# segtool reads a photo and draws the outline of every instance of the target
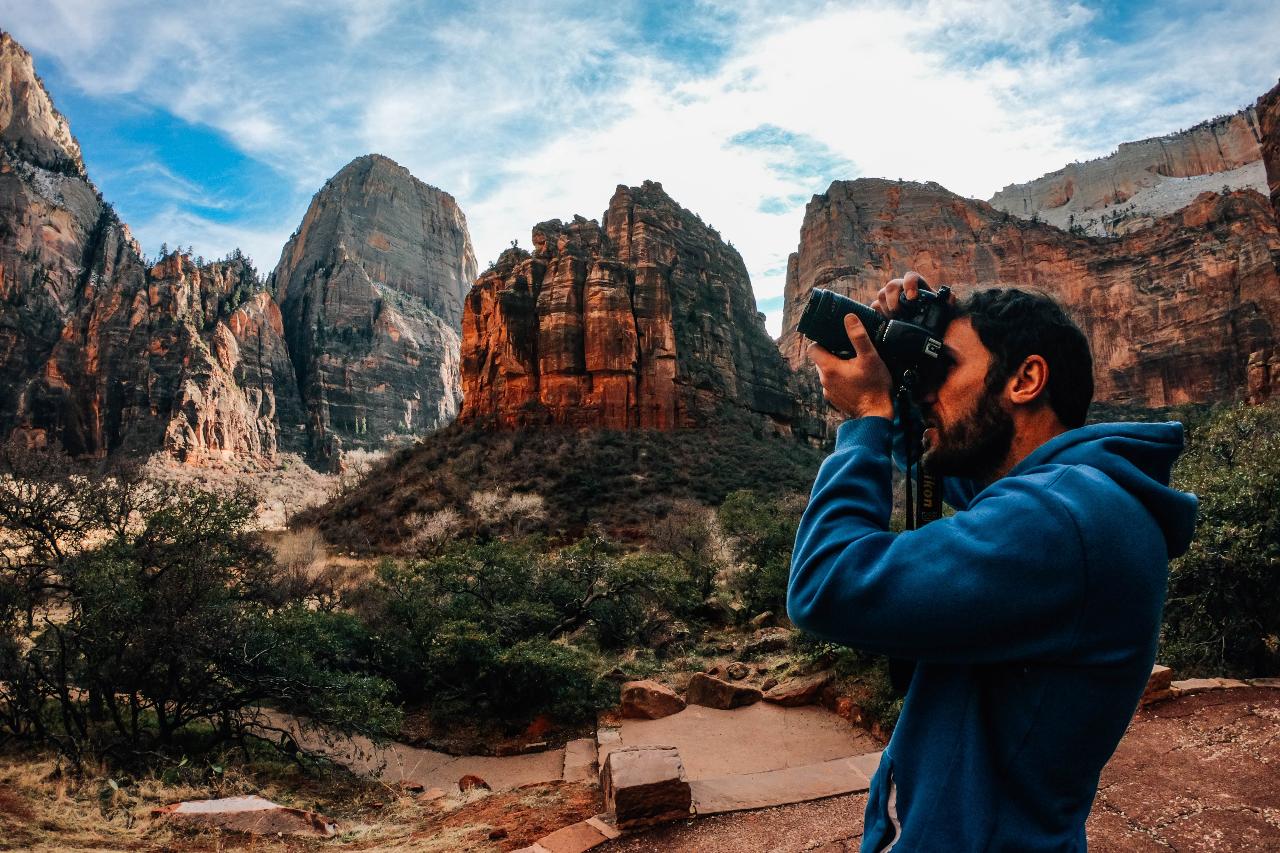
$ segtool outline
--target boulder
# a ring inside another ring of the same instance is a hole
[[[490,785],[480,777],[473,774],[468,774],[461,777],[458,782],[458,787],[461,792],[465,792],[477,789],[486,790],[491,790]]]
[[[671,689],[655,681],[649,680],[641,680],[624,683],[621,690],[621,710],[623,717],[637,719],[657,719],[681,712],[687,704]]]
[[[155,809],[151,816],[185,828],[204,829],[216,829],[260,835],[284,835],[329,838],[337,834],[337,824],[329,818],[314,812],[281,806],[258,796],[245,796],[220,799],[183,802]]]
[[[745,685],[730,683],[702,673],[697,673],[690,680],[686,694],[687,703],[724,710],[750,705],[761,700],[763,693],[758,689]]]
[[[749,656],[765,654],[785,650],[791,645],[791,632],[782,628],[758,630],[752,639],[745,644],[744,653]]]
[[[691,791],[679,753],[674,747],[625,747],[609,754],[601,771],[601,780],[606,810],[614,815],[617,828],[625,830],[688,818],[692,802]]]
[[[1140,701],[1143,706],[1172,697],[1171,685],[1172,677],[1172,670],[1166,666],[1155,664],[1146,687]]]
[[[828,670],[811,675],[788,679],[768,690],[764,695],[764,700],[785,707],[794,707],[816,703],[822,691],[833,679],[833,673]]]
[[[750,669],[744,664],[739,662],[735,662],[728,665],[726,670],[729,678],[736,681],[744,679],[750,674]]]

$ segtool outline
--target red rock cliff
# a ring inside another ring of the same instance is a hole
[[[199,267],[176,254],[148,271],[127,229],[86,176],[78,145],[35,74],[30,55],[6,34],[0,34],[0,399],[0,438],[16,432],[35,442],[57,441],[74,453],[101,455],[117,451],[143,456],[162,449],[191,463],[236,457],[274,458],[282,423],[301,420],[278,312],[243,258]]]
[[[1280,84],[1274,87],[1260,98],[1255,106],[1262,138],[1261,145],[1261,154],[1266,172],[1269,195],[1278,220],[1280,220]]]
[[[835,183],[809,203],[798,250],[789,261],[781,347],[794,366],[803,362],[802,339],[794,329],[812,288],[821,286],[866,301],[888,280],[914,268],[934,283],[952,283],[961,294],[975,284],[1041,288],[1064,302],[1092,340],[1098,400],[1147,406],[1253,397],[1274,393],[1274,384],[1250,389],[1250,370],[1280,363],[1280,283],[1276,268],[1280,239],[1270,205],[1257,192],[1205,193],[1181,211],[1118,239],[1079,237],[1047,225],[1019,220],[982,202],[959,197],[938,185],[866,179]]]
[[[797,424],[790,372],[765,332],[741,257],[701,220],[672,201],[658,183],[646,182],[640,187],[618,187],[603,217],[603,226],[578,216],[570,224],[554,220],[533,228],[533,251],[509,250],[476,282],[464,304],[462,357],[463,421],[492,423],[507,428],[538,424],[625,429],[694,427],[712,422],[726,405],[749,413],[771,429],[787,433]]]

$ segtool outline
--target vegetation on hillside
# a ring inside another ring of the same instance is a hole
[[[485,719],[502,731],[518,732],[543,716],[570,726],[617,702],[615,676],[694,669],[722,634],[767,611],[783,614],[791,546],[803,501],[808,451],[777,440],[739,440],[675,434],[547,433],[453,434],[379,470],[345,496],[381,543],[373,518],[396,530],[396,550],[381,561],[326,561],[324,541],[309,527],[281,537],[273,554],[247,526],[256,500],[244,491],[216,494],[153,480],[136,470],[93,471],[58,452],[7,445],[0,450],[0,738],[46,743],[77,764],[89,758],[119,763],[262,743],[276,735],[258,727],[261,706],[298,715],[334,731],[383,736],[398,732],[403,709],[429,713],[433,729]],[[1200,530],[1189,553],[1173,563],[1160,658],[1183,674],[1269,675],[1280,671],[1280,404],[1193,412],[1188,451],[1176,467],[1174,484],[1201,496]],[[862,708],[888,727],[899,709],[878,659],[801,638],[800,657],[863,685]],[[755,475],[716,466],[742,446],[755,453]],[[628,544],[592,522],[611,513],[634,538]],[[770,471],[774,482],[754,491],[730,486]],[[444,448],[456,450],[456,464],[428,465]],[[564,489],[535,487],[537,471]]]
[[[499,432],[455,424],[428,437],[420,445],[396,453],[373,469],[361,485],[326,505],[302,513],[294,519],[294,526],[318,526],[331,544],[362,552],[391,552],[415,534],[410,522],[447,510],[469,516],[471,495],[493,490],[542,496],[546,513],[526,530],[565,540],[578,538],[594,525],[627,542],[643,540],[654,523],[668,516],[683,500],[716,507],[732,492],[745,489],[775,493],[808,491],[824,453],[802,443],[759,434],[748,424],[728,417],[718,426],[699,430],[653,431],[579,430],[548,428]]]

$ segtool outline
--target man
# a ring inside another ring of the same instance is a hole
[[[1093,391],[1091,358],[1085,337],[1049,297],[1009,289],[980,291],[961,301],[942,341],[953,364],[939,386],[920,395],[928,462],[936,473],[965,479],[948,481],[947,498],[957,513],[901,535],[890,532],[892,411],[889,374],[859,321],[850,314],[844,325],[857,356],[845,361],[814,345],[809,348],[828,401],[850,419],[839,426],[834,452],[822,465],[796,537],[788,594],[788,611],[796,626],[837,642],[917,662],[899,720],[869,791],[862,851],[1085,851],[1085,824],[1101,771],[1131,720],[1155,658],[1169,559],[1186,551],[1193,530],[1197,499],[1167,487],[1170,470],[1183,445],[1180,424],[1083,424]],[[888,316],[919,291],[919,277],[910,273],[882,289],[875,306]]]

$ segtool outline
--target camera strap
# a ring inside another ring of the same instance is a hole
[[[897,410],[904,435],[905,457],[905,529],[909,531],[942,517],[943,479],[927,470],[922,460],[924,424],[914,417],[909,382],[904,382],[898,389]],[[890,657],[888,664],[890,682],[897,696],[906,696],[915,670],[915,661]]]

